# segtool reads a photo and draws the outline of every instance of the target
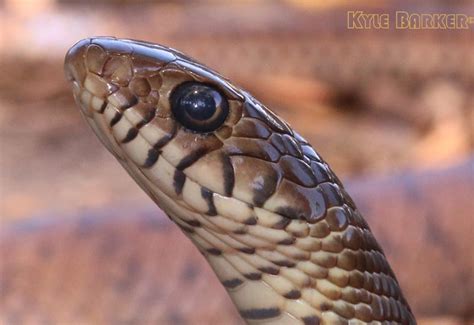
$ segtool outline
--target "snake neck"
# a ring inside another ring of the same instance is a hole
[[[264,209],[247,204],[233,197],[228,197],[212,192],[189,179],[186,180],[179,199],[156,188],[150,191],[151,185],[147,177],[138,177],[134,166],[124,163],[127,170],[191,240],[207,260],[232,299],[241,316],[249,323],[296,324],[349,324],[389,320],[402,324],[416,324],[387,260],[365,221],[340,183],[327,166],[326,181],[318,185],[327,201],[327,207],[322,218],[313,224],[301,219],[290,219]],[[156,178],[171,185],[174,173],[166,173],[167,168],[162,165]],[[201,205],[201,212],[197,212],[195,207]],[[198,201],[190,203],[189,198]]]

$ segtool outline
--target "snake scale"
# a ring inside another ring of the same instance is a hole
[[[74,95],[84,117],[103,143],[154,202],[181,228],[205,257],[228,292],[243,319],[250,323],[293,324],[352,324],[368,322],[414,324],[415,319],[382,250],[352,200],[328,165],[312,147],[284,121],[245,91],[235,86],[220,75],[176,50],[145,42],[101,37],[82,40],[70,49],[65,60],[66,77],[71,81]]]

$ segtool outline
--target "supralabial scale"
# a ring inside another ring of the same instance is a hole
[[[384,254],[352,200],[328,165],[304,138],[297,133],[284,121],[250,95],[215,72],[176,50],[147,42],[99,37],[82,40],[72,47],[66,55],[65,70],[80,111],[101,141],[149,196],[187,235],[205,257],[228,292],[243,319],[248,323],[263,324],[326,324],[391,323],[414,324],[415,320]],[[202,299],[213,299],[204,295]]]

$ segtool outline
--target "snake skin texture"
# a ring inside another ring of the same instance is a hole
[[[86,120],[104,144],[142,188],[187,235],[204,255],[234,302],[241,316],[249,323],[294,324],[342,324],[367,322],[413,324],[415,320],[384,254],[354,203],[330,168],[311,146],[285,122],[251,96],[216,73],[175,50],[145,42],[107,38],[94,38],[80,41],[67,54],[65,64],[66,77],[71,81],[75,98]],[[229,114],[221,127],[210,133],[191,132],[174,119],[168,98],[175,87],[190,80],[211,85],[225,95],[229,104]]]

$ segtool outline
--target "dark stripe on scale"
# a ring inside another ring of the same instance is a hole
[[[100,113],[103,114],[108,104],[108,101],[106,100],[104,100],[99,110]]]
[[[302,319],[304,323],[304,325],[319,325],[320,323],[320,319],[316,316],[306,316],[308,317],[303,317]]]
[[[206,252],[210,254],[211,255],[218,256],[222,254],[222,251],[220,249],[214,248],[210,248],[206,249]]]
[[[112,127],[119,122],[122,117],[122,114],[118,113],[120,112],[115,112],[115,114],[113,118],[112,119],[109,124],[110,124],[110,127]]]
[[[155,143],[151,149],[149,149],[145,162],[143,165],[144,168],[149,168],[153,166],[157,161],[162,151],[160,149],[170,141],[173,137],[174,136],[164,136]]]
[[[227,155],[223,154],[221,158],[222,160],[223,171],[224,189],[224,194],[229,197],[233,195],[232,194],[235,182],[234,170],[230,159]]]
[[[240,250],[238,251],[251,255],[249,254],[254,254],[255,252],[255,248],[251,247],[241,247],[237,249]]]
[[[250,280],[256,281],[257,280],[261,280],[262,276],[262,274],[257,272],[251,272],[253,273],[249,273],[243,274],[245,278],[249,279]]]
[[[200,227],[202,226],[200,222],[198,220],[194,220],[194,219],[192,220],[184,220],[184,222],[185,222],[189,225],[195,227]]]
[[[146,124],[150,122],[156,115],[156,111],[154,110],[151,111],[146,113],[143,118],[136,126],[136,128],[140,129],[141,128]]]
[[[244,224],[247,225],[256,225],[257,223],[257,219],[253,216],[250,217],[243,221]]]
[[[164,136],[156,142],[153,146],[154,149],[158,150],[165,146],[165,145],[173,139],[173,135],[168,136],[167,134],[166,136]]]
[[[176,194],[179,195],[182,193],[182,189],[183,189],[186,178],[186,175],[181,171],[177,169],[176,168],[173,179],[173,184]]]
[[[256,309],[252,309],[240,310],[239,312],[242,317],[248,319],[253,319],[257,320],[262,319],[273,318],[278,316],[282,313],[281,312],[279,308],[254,308]]]
[[[176,168],[180,170],[184,170],[186,168],[190,166],[195,162],[208,153],[208,152],[207,148],[199,148],[181,159],[181,161],[177,164]]]
[[[291,245],[295,243],[296,239],[297,238],[291,237],[287,237],[289,238],[286,238],[278,242],[277,244],[282,245]]]
[[[153,166],[158,160],[161,151],[158,150],[154,148],[152,148],[148,150],[147,157],[143,165],[141,166],[144,168],[149,168]]]
[[[213,200],[213,192],[208,189],[205,187],[201,187],[201,195],[202,197],[206,202],[208,206],[207,216],[215,216],[218,214],[217,213]]]
[[[133,128],[130,128],[125,137],[121,142],[125,144],[133,140],[137,136],[139,131],[135,127],[131,127]]]
[[[235,288],[242,284],[243,282],[243,281],[237,278],[233,278],[235,279],[227,280],[222,281],[222,283],[226,288],[231,289]]]
[[[285,298],[290,299],[297,299],[301,298],[301,292],[297,290],[292,290],[283,295]]]
[[[295,266],[295,263],[291,261],[287,260],[281,260],[277,261],[273,261],[271,262],[277,265],[282,267],[286,267],[291,268]]]
[[[194,233],[194,229],[183,225],[179,225],[179,226],[184,232],[192,234],[190,233]]]
[[[279,268],[271,267],[262,267],[258,268],[258,270],[264,273],[275,275],[279,274]]]
[[[277,229],[285,229],[291,221],[291,219],[286,217],[281,217],[281,219],[272,226],[272,228]]]

